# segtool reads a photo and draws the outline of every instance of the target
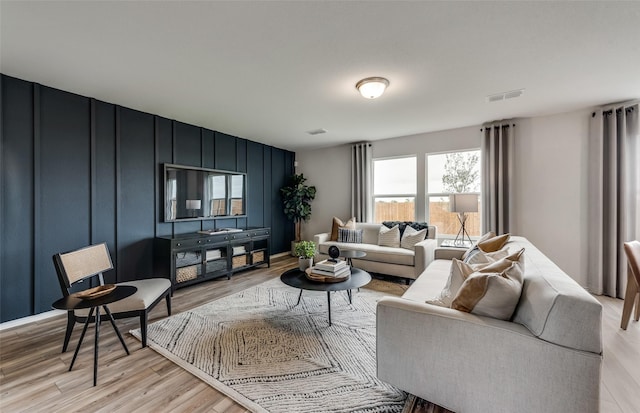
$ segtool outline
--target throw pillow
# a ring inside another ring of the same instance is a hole
[[[330,239],[332,241],[338,241],[338,229],[341,227],[348,229],[355,229],[355,225],[356,221],[355,217],[350,218],[345,224],[340,218],[333,217],[332,225],[332,229]]]
[[[504,258],[510,255],[507,248],[497,251],[493,252],[486,252],[481,251],[477,246],[467,256],[463,261],[468,264],[489,264]]]
[[[524,277],[524,259],[523,255],[524,249],[521,250],[503,259],[469,275],[462,284],[451,304],[451,308],[461,311],[506,320],[511,318],[520,298]]]
[[[490,238],[477,243],[477,245],[481,251],[486,252],[493,252],[499,250],[508,242],[510,238],[510,233],[505,234],[501,235]]]
[[[492,231],[490,231],[485,234],[471,247],[464,253],[462,259],[466,259],[469,254],[475,249],[477,249],[477,244],[488,239],[495,237],[497,235]]]
[[[428,236],[428,223],[424,222],[402,221],[383,221],[382,224],[388,228],[391,228],[398,225],[400,232],[400,236],[402,237],[407,226],[411,227],[416,230],[419,231],[423,229],[427,229],[425,237]]]
[[[363,231],[362,229],[348,229],[340,227],[338,230],[338,242],[351,243],[362,243]]]
[[[426,236],[427,229],[423,229],[418,231],[411,226],[407,226],[401,238],[400,247],[411,250],[415,250],[415,245],[420,242],[424,240]]]
[[[426,303],[436,305],[443,307],[451,307],[451,304],[458,291],[468,276],[474,272],[474,268],[460,260],[453,258],[449,277],[445,286],[438,296],[431,299],[426,300]]]
[[[397,225],[391,228],[388,228],[384,225],[380,227],[379,234],[378,245],[382,246],[395,247],[397,248],[400,247],[400,233],[399,228]]]

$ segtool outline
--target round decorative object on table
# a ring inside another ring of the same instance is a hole
[[[331,283],[341,282],[347,280],[352,274],[349,272],[342,276],[337,277],[321,275],[313,272],[313,267],[305,269],[305,274],[308,279],[313,281]]]
[[[340,256],[340,249],[336,246],[330,246],[328,250],[328,253],[331,258],[335,260],[336,259]]]
[[[107,284],[101,285],[96,287],[87,289],[82,291],[71,294],[72,297],[79,298],[85,300],[90,300],[98,298],[106,295],[112,292],[117,286],[113,284]]]

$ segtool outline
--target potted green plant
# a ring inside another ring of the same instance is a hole
[[[291,177],[288,185],[280,189],[283,202],[284,212],[287,217],[295,222],[295,241],[298,242],[301,240],[301,222],[310,220],[311,214],[311,203],[316,195],[316,190],[315,186],[310,186],[304,185],[307,179],[301,174],[295,174]]]
[[[313,258],[316,254],[316,244],[312,241],[301,241],[296,243],[294,248],[295,252],[295,255],[299,257],[299,268],[302,272],[307,268],[313,266]]]

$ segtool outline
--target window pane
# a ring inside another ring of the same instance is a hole
[[[429,193],[457,193],[480,192],[480,151],[465,151],[463,152],[455,152],[440,154],[428,155],[427,160],[428,167],[427,171],[428,177],[427,188]]]
[[[409,194],[416,194],[417,182],[417,168],[416,157],[407,157],[405,158],[400,158],[380,160],[374,160],[374,195],[380,195]]]
[[[449,200],[448,193],[472,193],[479,194],[481,188],[480,171],[481,163],[480,159],[481,151],[476,150],[427,155],[427,183],[429,223],[438,226],[438,234],[449,235],[457,234],[461,226],[457,214],[449,211]],[[467,220],[464,227],[470,236],[480,236],[480,219],[481,215],[480,206],[480,196],[478,196],[478,212],[466,213]]]
[[[374,208],[375,214],[374,223],[380,223],[384,221],[413,221],[415,217],[415,197],[392,198],[376,197]]]
[[[429,224],[437,226],[438,234],[456,235],[460,229],[460,224],[457,213],[449,212],[449,196],[429,196]],[[468,213],[465,214],[467,218],[465,224],[465,229],[470,236],[481,236],[480,229],[481,203],[480,197],[478,197],[478,212]]]

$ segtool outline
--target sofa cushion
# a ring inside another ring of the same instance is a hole
[[[380,227],[379,232],[378,245],[383,246],[399,248],[400,246],[400,233],[398,225],[390,228],[383,226]]]
[[[341,227],[348,229],[356,229],[355,225],[356,221],[355,217],[350,218],[345,224],[340,218],[333,217],[331,234],[330,239],[332,241],[337,241],[338,237],[338,229]]]
[[[320,253],[327,255],[330,246],[335,245],[341,250],[355,250],[364,251],[367,255],[363,259],[371,261],[402,265],[413,266],[415,259],[414,260],[415,255],[414,251],[405,249],[374,245],[362,243],[363,244],[353,243],[343,243],[331,241],[320,244],[319,249]]]
[[[347,229],[342,227],[338,229],[338,242],[353,243],[362,243],[363,231],[358,229]]]
[[[461,311],[506,320],[510,319],[520,298],[524,275],[524,260],[523,256],[524,248],[520,251],[470,274],[459,289],[451,304],[451,308]]]
[[[424,240],[428,229],[416,230],[413,227],[407,226],[401,238],[400,247],[406,249],[415,250],[415,245],[420,242]]]
[[[430,297],[434,297],[440,293],[446,285],[450,275],[452,262],[451,260],[439,259],[431,262],[426,271],[421,274],[411,285],[409,289],[403,294],[402,298],[421,303],[425,303],[425,298]]]

